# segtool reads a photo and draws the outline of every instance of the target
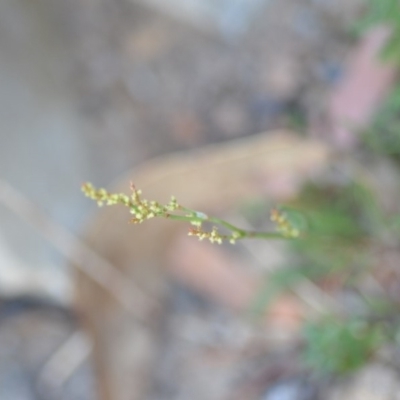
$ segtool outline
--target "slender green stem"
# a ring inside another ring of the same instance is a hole
[[[187,222],[200,222],[198,223],[207,222],[211,222],[217,225],[223,226],[233,233],[233,232],[238,235],[237,239],[249,238],[270,239],[281,239],[285,238],[281,233],[273,232],[263,232],[251,231],[240,228],[226,221],[219,218],[213,217],[200,218],[195,216],[197,214],[201,214],[193,210],[189,211],[195,215],[190,216],[186,215],[169,214],[165,216],[170,219],[175,220]],[[188,211],[186,208],[185,211]]]
[[[289,238],[280,233],[274,232],[263,232],[247,231],[246,233],[246,237],[249,238],[269,239],[285,239],[287,240],[291,238]]]
[[[208,216],[207,221],[212,222],[216,224],[220,225],[228,229],[229,230],[237,233],[241,235],[240,236],[248,234],[247,233],[247,231],[237,227],[230,223],[224,220],[214,217],[209,217]]]
[[[200,223],[205,221],[204,219],[192,216],[183,215],[179,215],[170,213],[166,214],[163,215],[163,216],[169,219],[187,222],[198,222]]]

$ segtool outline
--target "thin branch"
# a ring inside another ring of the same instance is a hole
[[[16,214],[20,218],[34,227],[76,268],[82,272],[93,281],[103,288],[126,310],[135,318],[140,322],[144,323],[144,316],[140,315],[139,311],[146,308],[141,306],[147,304],[150,300],[148,295],[139,287],[119,270],[112,265],[109,261],[102,257],[62,226],[56,223],[52,220],[36,206],[7,182],[0,178],[0,202],[5,206]]]
[[[86,183],[82,186],[82,190],[86,196],[96,201],[99,206],[121,204],[129,208],[130,212],[134,217],[130,220],[134,223],[142,223],[149,219],[158,217],[180,221],[187,222],[193,226],[189,231],[189,235],[198,237],[201,240],[206,239],[214,243],[221,244],[224,240],[233,244],[238,240],[250,238],[267,239],[287,239],[299,237],[300,233],[299,230],[293,226],[284,213],[275,208],[271,212],[271,220],[275,222],[278,230],[274,232],[257,232],[244,229],[237,226],[227,221],[186,207],[178,203],[175,197],[172,196],[168,204],[163,205],[155,201],[150,201],[141,197],[142,193],[131,183],[131,188],[132,192],[130,196],[123,193],[108,193],[105,188],[96,189],[91,183]],[[202,228],[203,223],[210,223],[214,225],[210,231]],[[229,232],[226,235],[219,232],[220,226]]]

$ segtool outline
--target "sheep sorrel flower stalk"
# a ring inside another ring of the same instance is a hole
[[[152,201],[142,198],[142,192],[131,183],[131,195],[120,193],[110,193],[104,188],[97,189],[90,183],[86,183],[82,185],[82,190],[86,196],[96,201],[99,206],[108,205],[115,205],[119,204],[128,207],[130,212],[133,216],[131,223],[142,223],[146,220],[153,218],[158,217],[187,222],[193,226],[189,230],[188,235],[195,236],[200,240],[206,239],[213,243],[221,244],[225,241],[229,242],[233,244],[238,240],[248,238],[274,239],[285,238],[295,238],[300,235],[300,231],[295,227],[291,223],[283,211],[274,208],[271,213],[271,220],[275,222],[277,227],[277,232],[258,232],[242,229],[222,219],[207,215],[204,213],[190,209],[181,205],[173,195],[169,202],[163,205],[156,201]],[[211,230],[203,229],[203,223],[208,223],[212,224]],[[225,234],[220,233],[220,227],[229,232]]]

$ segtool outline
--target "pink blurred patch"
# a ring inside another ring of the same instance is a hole
[[[341,148],[352,148],[357,143],[356,131],[366,127],[370,123],[377,108],[389,91],[394,81],[396,74],[396,69],[388,63],[381,60],[380,55],[389,34],[388,28],[379,27],[372,30],[366,35],[349,61],[346,76],[334,90],[328,105],[328,116],[331,126],[331,136],[333,143]]]

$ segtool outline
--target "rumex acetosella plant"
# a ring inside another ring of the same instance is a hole
[[[365,276],[374,272],[369,258],[372,241],[379,247],[379,233],[384,225],[372,195],[363,187],[357,184],[339,185],[305,186],[292,205],[272,209],[270,216],[275,225],[275,231],[261,232],[243,229],[224,220],[184,206],[173,196],[166,204],[144,198],[141,191],[131,184],[131,194],[111,193],[102,188],[98,189],[88,182],[81,186],[84,194],[102,206],[124,205],[131,215],[131,222],[135,224],[145,223],[152,218],[163,218],[188,224],[188,235],[220,245],[225,242],[233,244],[241,239],[286,239],[289,243],[290,264],[269,274],[266,286],[261,289],[255,307],[265,310],[272,299],[284,291],[292,291],[303,282],[308,281],[315,282],[318,286],[324,282],[342,282],[337,293],[358,292],[358,284]],[[363,315],[354,315],[353,310],[326,310],[326,318],[318,319],[305,324],[303,334],[305,363],[315,371],[337,374],[345,373],[361,367],[384,341],[391,341],[389,333],[397,329],[385,320],[375,322],[376,310],[370,303],[385,303],[385,309],[390,314],[397,307],[388,299],[375,298],[366,293],[365,311]],[[359,300],[364,302],[363,295]]]
[[[157,217],[186,222],[191,225],[188,232],[188,236],[194,236],[201,240],[207,240],[213,243],[221,244],[227,242],[233,244],[238,240],[249,238],[272,239],[291,239],[299,237],[301,234],[300,230],[290,219],[282,209],[274,208],[271,212],[271,220],[275,223],[277,228],[275,232],[258,232],[242,229],[222,219],[210,216],[202,212],[193,210],[180,204],[173,195],[167,204],[162,204],[154,200],[148,200],[142,197],[142,192],[131,183],[131,194],[129,195],[122,193],[111,193],[103,188],[97,189],[90,183],[86,183],[82,185],[82,190],[86,196],[96,201],[100,207],[104,205],[110,206],[119,204],[127,207],[132,215],[131,222],[137,224],[143,223],[147,220]],[[212,225],[211,230],[203,227],[207,223]],[[223,228],[224,233],[220,233]]]

